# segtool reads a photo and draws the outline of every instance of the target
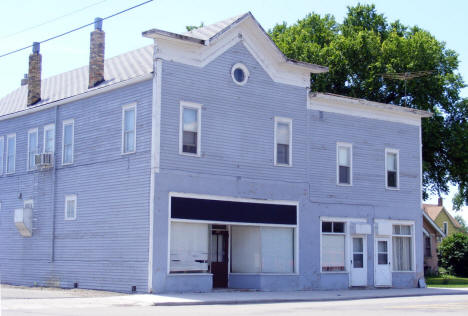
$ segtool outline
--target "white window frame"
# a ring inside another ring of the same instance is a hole
[[[33,128],[28,130],[28,137],[27,156],[27,170],[30,171],[36,170],[35,159],[34,162],[34,167],[32,168],[30,168],[30,150],[31,152],[30,144],[30,140],[31,134],[36,134],[36,147],[35,154],[36,156],[39,152],[39,139],[38,128]]]
[[[52,131],[54,136],[53,143],[53,150],[51,153],[53,154],[55,151],[55,140],[56,142],[55,135],[55,125],[56,124],[52,123],[44,126],[43,131],[43,148],[42,152],[45,153],[46,153],[46,143],[47,141],[46,136],[46,132],[48,131]]]
[[[280,117],[275,116],[274,121],[274,164],[275,166],[288,167],[292,167],[292,136],[292,118]],[[289,164],[285,164],[279,163],[277,161],[277,129],[278,123],[283,123],[288,124],[289,128]]]
[[[24,200],[23,203],[23,207],[26,208],[26,205],[30,204],[32,209],[34,208],[34,200],[32,199],[26,199],[28,200]]]
[[[415,273],[416,259],[415,234],[415,225],[414,221],[394,220],[390,221],[392,228],[391,242],[392,244],[392,253],[390,254],[392,257],[391,263],[392,261],[391,269],[392,267],[392,272],[407,273]],[[411,256],[412,254],[411,263],[411,269],[409,270],[405,270],[401,271],[394,268],[396,265],[393,259],[393,237],[402,237],[411,238]],[[409,235],[398,235],[393,233],[393,226],[395,225],[410,226],[411,234]],[[424,248],[423,251],[424,253]]]
[[[399,154],[399,150],[397,149],[389,148],[385,148],[385,158],[384,156],[385,162],[385,185],[386,189],[391,190],[399,190],[400,188],[400,175],[399,177],[400,169]],[[397,186],[395,187],[389,187],[388,184],[388,178],[387,159],[387,154],[389,153],[396,154],[397,169],[396,172],[396,182]]]
[[[74,119],[66,119],[68,120],[64,120],[62,124],[62,165],[70,165],[74,163],[74,134],[75,136],[74,129]],[[71,162],[64,162],[64,157],[65,151],[64,153],[65,145],[65,126],[67,126],[68,125],[72,125],[72,149]]]
[[[184,155],[195,157],[201,157],[201,125],[202,123],[201,118],[202,104],[192,102],[182,101],[180,102],[179,129],[179,154]],[[197,111],[197,153],[191,153],[183,152],[183,112],[185,108],[198,110]]]
[[[352,235],[350,231],[350,223],[367,223],[367,220],[363,218],[339,217],[335,217],[321,216],[319,221],[320,249],[320,273],[325,274],[349,274],[351,269],[350,268],[350,262],[352,253],[351,248],[351,244],[350,244],[352,236],[365,236],[363,235]],[[344,234],[345,238],[345,271],[323,271],[322,258],[322,222],[345,222],[345,230]]]
[[[347,220],[333,219],[334,220],[321,219],[320,222],[320,273],[326,273],[324,274],[335,273],[348,273],[349,271],[348,262],[347,257],[348,259],[348,238],[349,240],[348,233],[349,230]],[[322,247],[323,249],[322,239],[323,235],[342,236],[344,237],[344,248],[345,246],[344,253],[344,270],[328,271],[323,271],[323,258]],[[332,231],[334,222],[339,222],[344,224],[344,233],[326,232],[322,232],[322,222],[332,222]]]
[[[353,146],[351,143],[341,142],[337,142],[336,147],[336,181],[337,185],[342,186],[352,186],[353,184]],[[349,148],[349,152],[350,158],[349,156],[350,162],[350,179],[349,183],[340,183],[339,178],[339,166],[340,168],[339,159],[339,151],[340,147],[342,147]]]
[[[246,84],[249,78],[250,74],[247,68],[244,64],[240,63],[236,63],[231,69],[231,76],[234,83],[240,86],[242,86]],[[241,82],[237,81],[235,78],[234,73],[236,69],[240,68],[244,73],[244,80]]]
[[[5,169],[6,174],[11,174],[15,173],[16,169],[16,133],[12,133],[7,135],[6,150],[6,171]],[[9,146],[8,146],[10,137],[11,138],[14,138],[15,142],[15,145],[13,159],[13,170],[11,171],[8,170],[9,160]]]
[[[136,152],[137,143],[137,136],[136,138],[137,130],[137,108],[136,103],[133,103],[122,106],[122,143],[121,154],[123,155],[132,154]],[[134,146],[133,151],[130,151],[126,152],[125,149],[125,114],[128,109],[133,109],[134,113]]]
[[[2,155],[0,157],[0,176],[3,175],[4,171],[5,151],[5,147],[4,136],[0,136],[0,149],[2,153]]]
[[[446,236],[448,235],[448,223],[449,222],[445,221],[443,223],[443,231]]]
[[[65,220],[76,220],[77,216],[77,198],[76,194],[71,194],[73,195],[66,195],[65,198],[65,205],[64,212]],[[74,201],[74,216],[72,217],[68,217],[67,207],[69,201]]]

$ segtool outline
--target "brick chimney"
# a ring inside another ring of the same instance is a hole
[[[443,206],[443,199],[444,198],[440,197],[438,199],[438,206]]]
[[[40,53],[40,43],[34,41],[33,46],[32,54],[30,54],[29,59],[28,87],[28,91],[27,104],[29,106],[33,105],[41,100],[41,69],[42,57]]]
[[[90,35],[90,51],[89,74],[89,83],[88,88],[92,88],[98,85],[104,81],[104,62],[105,40],[105,32],[102,31],[102,18],[95,18],[94,25],[95,29]]]

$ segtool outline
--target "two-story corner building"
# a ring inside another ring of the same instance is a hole
[[[154,44],[104,61],[103,32],[98,22],[91,36],[90,65],[41,81],[39,47],[31,54],[29,82],[0,100],[0,274],[3,283],[146,292],[205,291],[221,287],[269,290],[336,289],[355,286],[380,287],[414,287],[423,274],[421,199],[421,119],[429,113],[392,105],[309,91],[310,75],[328,71],[325,67],[289,60],[279,50],[251,14],[246,14],[183,34],[176,34],[155,29],[144,32],[144,36],[154,40]]]

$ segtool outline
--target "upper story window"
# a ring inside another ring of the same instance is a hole
[[[280,166],[291,166],[292,162],[292,152],[291,148],[292,140],[292,120],[288,118],[275,117],[275,146],[274,157],[275,165]]]
[[[337,183],[340,185],[352,185],[352,145],[347,143],[337,143]]]
[[[197,156],[200,156],[201,124],[201,105],[195,103],[181,102],[180,112],[180,132],[179,141],[180,145],[179,152],[185,154],[189,154]]]
[[[55,125],[53,124],[49,124],[45,126],[44,126],[43,147],[43,153],[54,153],[55,151]]]
[[[123,122],[122,135],[122,154],[130,153],[134,153],[136,150],[136,107],[135,103],[130,105],[127,105],[122,108],[122,118]]]
[[[0,136],[0,175],[2,175],[4,171],[4,136]]]
[[[345,222],[331,221],[321,221],[321,266],[322,272],[336,272],[345,271],[345,262],[346,248]]]
[[[24,200],[23,205],[24,205],[24,209],[25,208],[33,209],[34,207],[34,200],[32,199],[27,199],[29,200]]]
[[[234,82],[239,85],[245,85],[247,81],[249,76],[249,72],[247,68],[244,64],[240,63],[237,63],[232,67],[231,71],[231,75]]]
[[[74,220],[76,219],[76,215],[77,199],[76,195],[66,195],[65,198],[65,220]]]
[[[67,164],[71,164],[73,163],[74,155],[74,121],[75,120],[71,119],[70,120],[66,120],[63,122],[63,126],[62,149],[62,163],[63,165]]]
[[[28,163],[28,170],[33,170],[36,168],[35,161],[35,156],[38,152],[38,130],[39,129],[35,128],[34,129],[30,129],[28,132],[28,155],[27,159]]]
[[[7,145],[6,166],[6,173],[13,173],[15,172],[16,158],[16,134],[9,134],[11,135],[7,135]]]
[[[448,233],[448,222],[443,222],[443,231],[444,235],[447,235]]]
[[[394,149],[388,149],[388,147],[385,151],[386,161],[386,184],[387,188],[392,189],[398,189],[399,187],[399,151]]]

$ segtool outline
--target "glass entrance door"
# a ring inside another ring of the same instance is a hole
[[[225,225],[213,225],[212,228],[211,238],[210,255],[210,270],[213,275],[213,288],[226,288],[228,285],[228,243],[229,235]]]

